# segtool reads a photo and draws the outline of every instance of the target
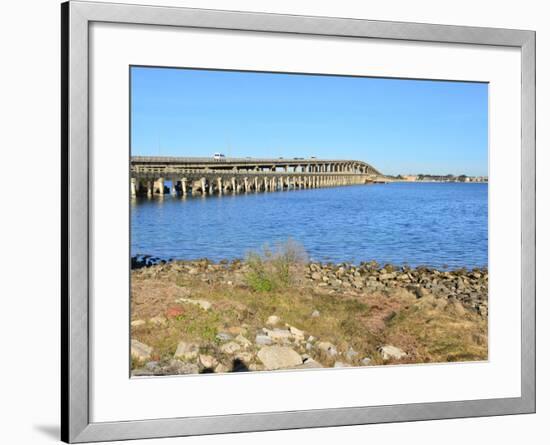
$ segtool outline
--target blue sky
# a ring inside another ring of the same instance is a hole
[[[473,83],[332,76],[301,75],[139,67],[131,67],[131,132],[132,155],[192,156],[210,156],[217,151],[232,157],[309,157],[365,160],[386,174],[403,174],[410,173],[487,175],[488,147],[488,84]]]

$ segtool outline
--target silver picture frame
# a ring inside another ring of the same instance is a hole
[[[70,1],[61,5],[62,41],[62,98],[62,186],[61,190],[62,212],[62,314],[61,439],[71,443],[289,429],[367,424],[374,423],[535,413],[535,35],[533,31],[316,17],[164,7]],[[508,398],[325,409],[200,417],[189,417],[98,423],[90,421],[89,291],[90,285],[89,149],[88,144],[89,108],[88,77],[89,49],[89,25],[94,22],[102,22],[296,34],[323,36],[368,38],[513,47],[521,50],[521,269],[521,397]]]

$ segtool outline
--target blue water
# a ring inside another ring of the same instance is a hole
[[[302,244],[312,260],[355,263],[374,260],[380,263],[405,264],[412,266],[426,265],[436,267],[486,267],[488,262],[488,184],[448,183],[392,183],[266,193],[183,198],[167,196],[153,199],[141,198],[131,202],[131,255],[146,254],[166,259],[194,259],[206,257],[213,260],[243,258],[249,250],[258,250],[266,243],[283,242],[290,237]]]

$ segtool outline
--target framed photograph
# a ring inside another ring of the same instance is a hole
[[[528,413],[535,412],[535,32],[529,31],[68,1],[62,5],[62,206],[62,439],[70,443]]]

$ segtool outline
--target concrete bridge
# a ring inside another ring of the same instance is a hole
[[[144,195],[148,196],[163,195],[168,191],[174,195],[196,195],[236,193],[258,191],[274,191],[339,186],[380,182],[386,182],[385,176],[366,162],[350,160],[323,160],[314,158],[272,159],[240,158],[224,158],[220,159],[191,157],[149,157],[133,156],[131,160],[131,196]],[[169,188],[164,185],[167,181],[171,182]]]

